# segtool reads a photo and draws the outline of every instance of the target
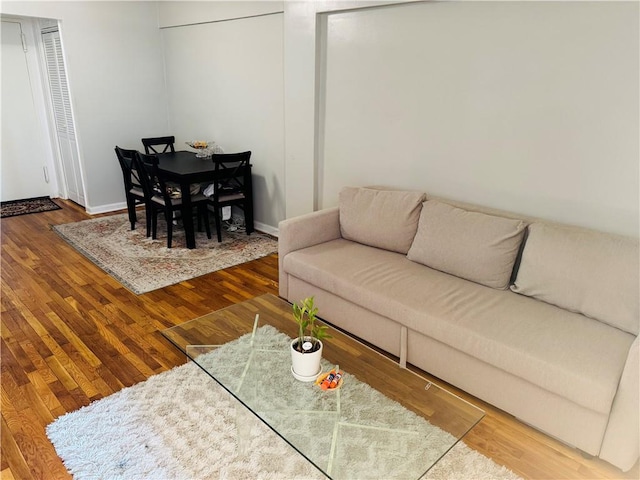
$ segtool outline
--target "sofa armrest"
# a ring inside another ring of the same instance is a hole
[[[279,223],[278,253],[279,257],[279,295],[287,300],[288,283],[283,266],[284,257],[291,252],[337,239],[341,238],[339,215],[339,207],[334,207],[287,219]]]
[[[640,422],[639,407],[640,401],[639,397],[640,383],[640,336],[632,343],[613,404],[599,457],[626,471],[633,467],[640,454]]]

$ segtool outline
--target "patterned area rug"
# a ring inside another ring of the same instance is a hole
[[[157,240],[146,237],[144,214],[139,212],[136,230],[131,230],[127,214],[114,215],[67,224],[52,226],[54,230],[71,245],[137,295],[144,293],[268,255],[277,251],[277,240],[270,236],[254,232],[250,235],[239,231],[233,232],[223,231],[223,241],[218,243],[214,231],[211,239],[207,239],[205,232],[196,232],[196,249],[186,249],[184,231],[181,226],[174,226],[172,249],[166,248],[166,224],[159,219]]]
[[[252,415],[195,364],[189,363],[149,379],[59,418],[47,427],[47,433],[68,470],[77,480],[100,478],[136,479],[149,478],[166,479],[321,479],[325,477],[282,439]],[[288,411],[287,417],[294,427],[305,428],[310,425],[294,424],[299,417],[292,409],[304,414],[307,406],[332,402],[341,405],[340,416],[359,424],[372,425],[383,419],[394,426],[416,429],[414,442],[429,441],[437,459],[450,446],[449,435],[425,421],[416,422],[414,414],[347,373],[343,387],[338,392],[324,392],[311,384],[296,382],[289,372],[288,338],[270,326],[259,329],[272,346],[282,345],[284,361],[276,354],[255,360],[272,372],[269,381],[274,379],[282,385],[281,392],[294,391],[297,398],[271,398],[269,414]],[[331,478],[383,479],[420,477],[426,468],[408,477],[403,469],[408,443],[385,442],[382,449],[369,439],[373,426],[355,430],[349,426],[348,464],[360,462],[364,469],[353,475],[335,469],[331,470]],[[518,479],[517,475],[458,442],[422,479]],[[199,364],[209,363],[239,382],[250,339],[245,336],[199,358]],[[314,429],[318,434],[309,448],[317,447],[319,455],[314,461],[324,469],[331,469],[321,460],[324,443],[332,443],[332,433]],[[344,448],[339,447],[341,434],[334,454],[337,462]],[[370,468],[371,456],[384,458],[376,458],[376,469]],[[309,415],[322,423],[323,415]],[[280,410],[270,410],[278,403],[284,404]],[[270,389],[271,395],[279,394],[277,389]],[[270,394],[259,391],[258,396]]]
[[[8,201],[0,203],[0,218],[36,213],[61,209],[61,207],[59,206],[48,197],[36,197],[36,198]]]

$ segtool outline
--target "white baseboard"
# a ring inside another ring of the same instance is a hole
[[[254,229],[274,236],[277,237],[279,236],[279,231],[278,229],[266,224],[261,223],[261,222],[254,221]]]
[[[103,205],[96,207],[86,207],[86,211],[91,215],[106,213],[125,209],[126,211],[127,207],[126,201],[118,203]]]

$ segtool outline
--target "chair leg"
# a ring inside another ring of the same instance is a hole
[[[129,220],[131,225],[131,230],[135,230],[135,224],[137,220],[136,211],[136,207],[135,198],[128,194],[127,193],[126,197]]]
[[[165,210],[165,215],[167,226],[167,248],[172,248],[172,244],[173,222],[173,212],[169,210]]]
[[[157,239],[157,220],[158,210],[156,207],[152,207],[151,210],[151,220],[152,238],[153,240]]]
[[[245,228],[247,235],[254,232],[254,227],[253,202],[252,198],[249,198],[244,202],[243,209],[245,220]]]
[[[218,242],[222,242],[221,227],[221,222],[220,207],[216,206],[214,210],[214,217],[216,226],[216,230]]]
[[[202,220],[204,220],[204,224],[206,233],[208,239],[211,239],[211,232],[209,223],[208,210],[207,205],[200,205],[197,209],[198,231],[202,231],[201,227],[202,225]]]
[[[151,235],[152,231],[152,226],[154,215],[156,215],[156,209],[151,205],[147,204],[146,206],[145,204],[146,226],[146,236],[148,239]],[[153,238],[155,239],[155,235]]]
[[[204,214],[205,229],[207,236],[208,239],[211,239],[211,231],[209,222],[208,209],[206,205],[203,208],[204,211],[203,216]]]

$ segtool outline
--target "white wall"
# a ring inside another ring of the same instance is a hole
[[[630,2],[435,2],[338,12],[346,4],[337,2],[286,2],[285,37],[287,217],[335,204],[341,186],[379,184],[425,190],[430,193],[564,222],[637,236],[639,226],[638,3]],[[317,18],[317,12],[332,12]]]
[[[121,173],[113,149],[116,144],[132,148],[141,148],[140,137],[167,134],[168,125],[160,33],[158,29],[157,5],[153,2],[11,2],[3,1],[0,5],[0,13],[36,17],[60,19],[63,44],[66,56],[67,68],[87,197],[87,209],[90,213],[125,207]]]
[[[173,26],[181,26],[194,25],[219,21],[240,19],[246,17],[252,17],[274,13],[281,13],[284,8],[282,0],[278,1],[261,0],[255,1],[243,1],[232,0],[222,1],[215,0],[211,1],[159,1],[158,23],[161,28]]]
[[[112,152],[114,144],[138,148],[141,136],[176,133],[181,141],[209,134],[229,151],[246,146],[254,150],[255,162],[265,166],[260,221],[274,227],[280,217],[297,215],[335,202],[335,194],[341,185],[381,183],[423,189],[437,194],[537,216],[638,236],[638,35],[638,2],[433,2],[365,8],[391,2],[319,1],[269,2],[1,2],[1,13],[61,18],[90,211],[122,203],[120,174]],[[191,108],[187,101],[203,97],[214,109]],[[192,50],[203,54],[204,63],[184,63]],[[275,92],[280,67],[283,72],[283,97]],[[167,59],[167,90],[164,83],[163,41]],[[245,65],[238,61],[239,53],[254,55]],[[381,179],[379,172],[392,164],[395,170]],[[281,129],[284,140],[283,152],[275,139]],[[280,17],[282,44],[274,23]],[[284,121],[276,104],[283,101]],[[264,36],[264,50],[254,44]],[[239,107],[232,117],[227,116],[234,104]],[[284,8],[284,17],[270,15]],[[230,67],[243,67],[237,76]],[[179,72],[168,64],[183,65]],[[261,107],[249,112],[249,104]]]
[[[212,140],[221,145],[226,153],[252,150],[255,220],[256,228],[274,232],[279,221],[285,218],[284,201],[284,155],[283,14],[275,12],[282,8],[281,2],[241,2],[241,5],[223,2],[189,2],[185,5],[161,2],[159,8],[161,26],[171,24],[171,28],[162,27],[162,37],[165,60],[170,129],[176,136],[178,146],[189,140]],[[178,20],[185,22],[185,26],[175,26]]]

